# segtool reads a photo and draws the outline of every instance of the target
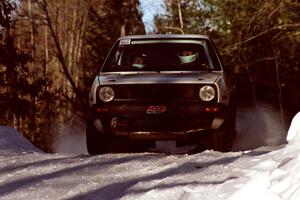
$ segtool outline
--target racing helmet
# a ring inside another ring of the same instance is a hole
[[[147,54],[138,54],[140,55],[136,55],[133,60],[132,66],[137,68],[140,69],[144,67],[145,65],[145,60],[147,56],[145,55]]]
[[[187,63],[191,63],[195,61],[196,61],[196,60],[198,56],[197,52],[194,51],[189,49],[184,49],[186,50],[180,50],[178,54],[178,57],[181,63],[185,64]]]

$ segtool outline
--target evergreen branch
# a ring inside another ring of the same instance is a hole
[[[252,41],[266,34],[275,30],[281,30],[287,28],[300,27],[300,24],[284,24],[286,25],[281,25],[274,27],[268,29],[264,31],[250,37],[243,41],[238,42],[225,48],[220,51],[222,54],[226,54],[225,52],[231,53],[233,51],[239,47],[237,46],[240,46],[247,43]]]

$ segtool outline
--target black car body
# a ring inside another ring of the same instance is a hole
[[[229,73],[223,68],[218,52],[209,38],[202,35],[142,35],[138,36],[127,36],[119,38],[111,50],[92,86],[89,97],[90,106],[88,114],[87,127],[87,146],[90,154],[96,154],[109,151],[115,146],[119,146],[116,141],[128,142],[132,145],[138,145],[143,141],[153,142],[158,141],[175,141],[179,144],[200,144],[199,141],[204,138],[209,147],[218,150],[225,151],[230,150],[235,132],[235,116],[236,110],[235,87]]]

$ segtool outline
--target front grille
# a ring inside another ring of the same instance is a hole
[[[192,85],[186,84],[182,85],[174,84],[153,84],[149,85],[122,85],[114,86],[115,94],[116,94],[115,99],[128,99],[151,100],[155,99],[166,100],[174,100],[174,99],[178,100],[183,99],[188,100],[186,99],[193,100],[199,100],[199,95],[198,95],[200,86],[196,85]]]

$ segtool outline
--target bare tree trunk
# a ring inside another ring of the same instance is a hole
[[[125,23],[121,25],[120,36],[125,36],[126,34],[126,28]]]
[[[246,66],[246,68],[250,82],[251,85],[251,89],[253,98],[253,100],[256,108],[257,104],[257,100],[255,87],[254,82],[254,80],[251,74],[248,66]]]
[[[32,15],[32,7],[31,0],[28,0],[28,4],[29,18],[31,26],[31,29],[30,36],[31,34],[30,41],[32,52],[32,57],[34,58],[32,64],[32,77],[34,83],[37,72],[36,68],[35,55],[36,48],[35,47],[35,23],[34,19]],[[36,98],[34,93],[32,96],[31,94],[31,110],[30,125],[31,123],[30,131],[32,131],[36,130]],[[34,142],[35,140],[35,134],[33,131],[31,134],[30,132],[31,141]]]
[[[55,47],[57,51],[57,57],[62,67],[64,74],[66,78],[70,84],[73,91],[78,97],[81,97],[81,93],[79,89],[77,88],[75,83],[69,71],[67,61],[63,53],[63,50],[62,50],[59,38],[54,28],[52,21],[50,17],[48,7],[48,2],[47,4],[46,0],[43,0],[39,5],[45,13],[47,25],[48,25],[50,32],[54,42]]]
[[[78,65],[80,61],[81,56],[81,52],[83,44],[84,35],[86,28],[86,22],[87,14],[88,14],[86,9],[82,14],[79,25],[79,27],[83,27],[81,29],[77,29],[79,30],[76,38],[75,47],[74,59],[74,63],[76,66],[74,70],[75,70],[74,75],[75,83],[78,88],[79,74]]]
[[[47,111],[46,116],[47,119],[46,120],[47,131],[48,135],[50,134],[51,120],[51,108],[49,95],[50,93],[48,83],[48,64],[49,58],[48,41],[48,30],[47,26],[44,26],[44,41],[45,49],[44,66],[44,80],[46,80],[46,84],[45,87],[47,96],[46,103],[46,107]]]
[[[183,34],[184,34],[183,27],[183,21],[181,9],[181,4],[180,0],[177,0],[178,6],[178,12],[180,24],[180,29],[182,33]]]
[[[276,79],[278,91],[278,98],[280,110],[280,121],[282,126],[285,127],[284,120],[283,106],[282,101],[282,92],[280,78],[279,72],[279,68],[276,52],[273,51],[275,60],[276,74]]]

